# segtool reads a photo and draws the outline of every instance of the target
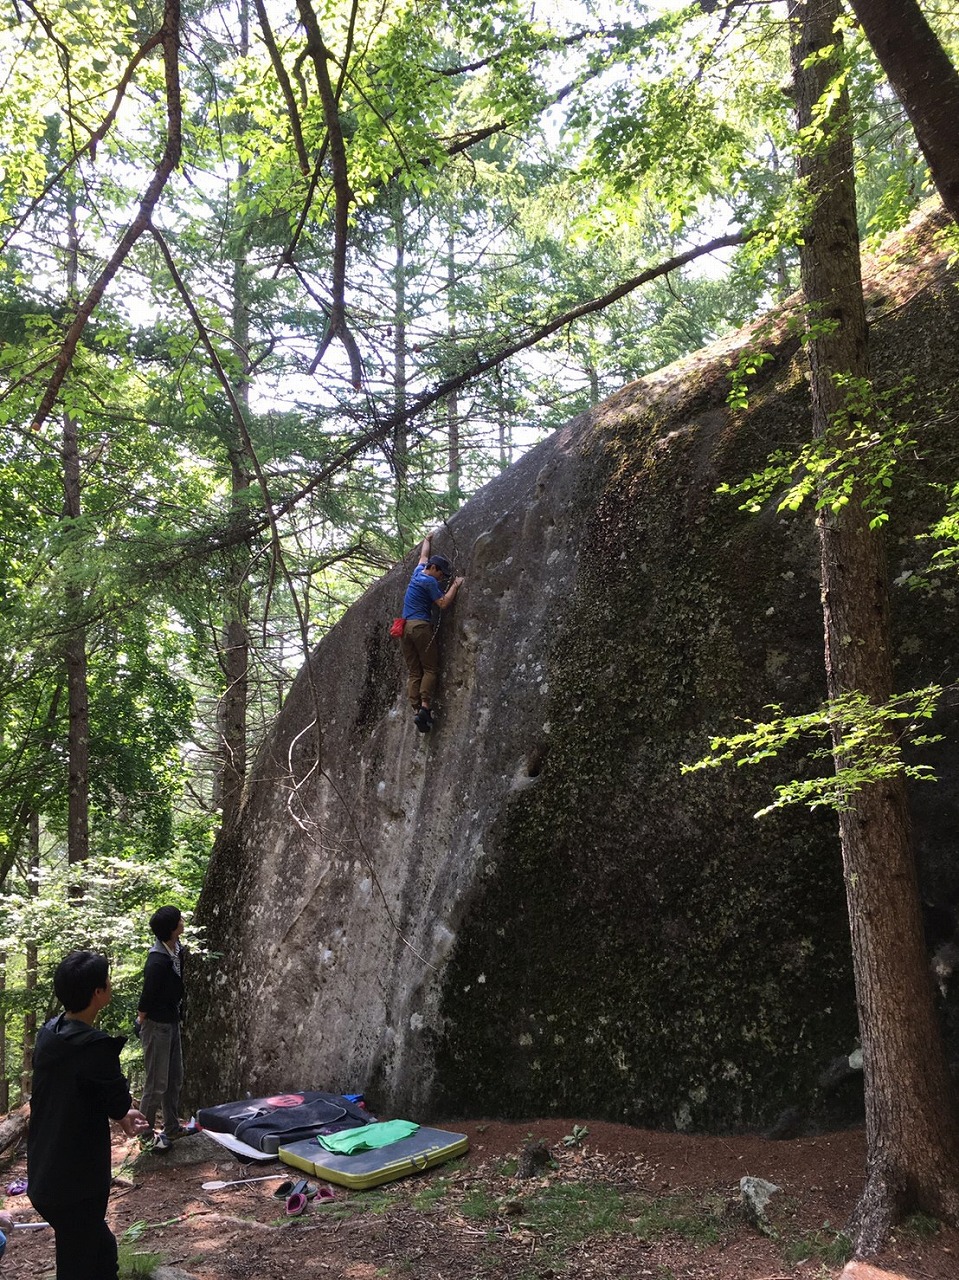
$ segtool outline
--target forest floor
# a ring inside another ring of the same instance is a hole
[[[654,1132],[604,1123],[549,1120],[521,1122],[477,1121],[444,1126],[469,1135],[469,1154],[432,1170],[364,1193],[335,1188],[331,1202],[313,1201],[302,1217],[287,1219],[270,1181],[204,1192],[202,1181],[297,1173],[277,1163],[244,1165],[203,1135],[180,1140],[168,1155],[138,1154],[136,1144],[118,1140],[114,1149],[118,1175],[108,1213],[126,1264],[148,1270],[160,1262],[202,1280],[601,1280],[833,1280],[841,1273],[847,1250],[839,1233],[863,1181],[864,1143],[859,1129],[781,1142],[754,1136],[716,1137]],[[959,1232],[916,1217],[899,1230],[875,1265],[913,1280],[955,1280],[959,1273]],[[15,1231],[2,1265],[2,1280],[53,1280],[52,1231]],[[738,1185],[746,1174],[766,1179],[780,1187],[766,1209],[773,1234],[766,1236],[745,1222]],[[535,1138],[545,1141],[554,1161],[528,1180],[515,1176],[519,1153]],[[20,1222],[36,1219],[25,1196],[6,1196],[6,1206]],[[0,1165],[3,1186],[26,1174],[22,1157]]]

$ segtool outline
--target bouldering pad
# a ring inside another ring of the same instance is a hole
[[[280,1161],[327,1181],[355,1190],[364,1190],[429,1169],[465,1153],[469,1149],[467,1135],[421,1126],[413,1135],[380,1148],[342,1156],[325,1150],[313,1138],[281,1146],[278,1153]]]

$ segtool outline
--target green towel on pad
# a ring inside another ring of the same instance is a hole
[[[317,1137],[317,1141],[326,1149],[337,1154],[350,1155],[361,1152],[380,1148],[408,1137],[419,1128],[419,1124],[406,1120],[395,1120],[386,1122],[374,1122],[363,1126]]]

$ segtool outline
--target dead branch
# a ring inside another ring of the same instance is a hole
[[[292,1225],[300,1225],[292,1219],[288,1222],[276,1223],[265,1223],[252,1219],[215,1212],[202,1214],[206,1223],[214,1221],[239,1227],[268,1232],[287,1231]]]
[[[15,1146],[25,1137],[29,1123],[30,1111],[30,1103],[25,1103],[20,1107],[14,1110],[0,1120],[0,1153],[6,1152],[8,1148]]]

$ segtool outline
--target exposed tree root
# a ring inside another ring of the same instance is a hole
[[[892,1228],[903,1216],[906,1206],[905,1188],[901,1179],[891,1179],[885,1169],[877,1168],[869,1172],[863,1192],[850,1218],[845,1230],[853,1244],[856,1258],[871,1256],[879,1252],[887,1240]]]
[[[913,1211],[922,1211],[954,1225],[959,1223],[959,1186],[937,1182],[931,1194],[917,1193],[916,1187],[909,1187],[905,1176],[880,1165],[868,1171],[865,1187],[845,1229],[853,1245],[855,1258],[866,1258],[874,1255],[884,1247],[893,1228]]]

